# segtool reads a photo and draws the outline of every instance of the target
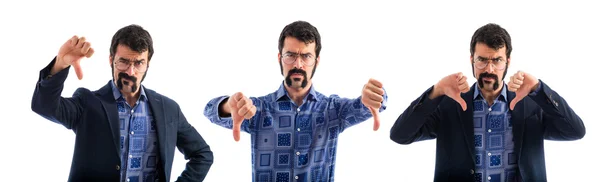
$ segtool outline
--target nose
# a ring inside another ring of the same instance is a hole
[[[304,63],[303,64],[303,60],[299,55],[297,58],[296,56],[296,61],[294,62],[294,66],[299,69],[303,67]]]
[[[126,73],[131,76],[133,76],[135,73],[135,69],[133,65],[130,65],[127,70]]]
[[[489,73],[493,73],[493,72],[495,68],[494,69],[494,64],[492,62],[488,62],[488,63],[485,68],[485,70]]]

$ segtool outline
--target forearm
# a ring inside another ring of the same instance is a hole
[[[409,144],[415,142],[434,138],[436,134],[435,130],[439,118],[438,113],[435,112],[444,97],[440,96],[432,100],[429,95],[433,89],[432,87],[424,92],[420,97],[413,101],[403,113],[396,120],[390,131],[390,139],[400,144]]]
[[[33,111],[45,118],[64,125],[69,129],[73,127],[72,124],[76,120],[80,109],[77,98],[64,99],[61,95],[64,86],[64,82],[67,78],[69,69],[64,69],[54,74],[50,74],[51,70],[54,66],[56,59],[54,59],[50,64],[40,71],[39,77],[32,99],[31,107]]]
[[[540,90],[528,95],[534,101],[542,108],[543,114],[542,119],[546,129],[545,134],[545,138],[551,140],[574,140],[583,138],[586,132],[584,124],[580,117],[576,114],[564,99],[547,85],[540,80]]]
[[[230,111],[228,116],[223,116],[220,111],[222,106],[224,108],[226,104],[222,104],[222,103],[226,103],[228,96],[221,96],[212,99],[207,103],[205,107],[204,112],[205,117],[211,121],[213,123],[226,128],[231,129],[232,127],[233,122],[230,115]],[[225,115],[225,113],[227,112],[223,111]]]

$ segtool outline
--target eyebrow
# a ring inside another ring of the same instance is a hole
[[[485,61],[489,60],[491,59],[480,56],[478,56],[477,59],[480,60],[485,60]],[[491,60],[501,60],[502,58],[502,56],[497,56],[499,57],[493,58]]]
[[[126,59],[126,58],[121,57],[120,56],[119,61],[124,61],[131,62],[131,60],[130,59]],[[141,62],[145,61],[145,59],[141,59],[139,60],[135,60],[135,62]]]
[[[288,51],[283,54],[297,54],[299,53],[295,52]],[[311,55],[312,57],[313,54],[309,52],[307,53],[299,54],[302,55]]]

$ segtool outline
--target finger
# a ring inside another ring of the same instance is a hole
[[[379,114],[377,110],[371,107],[369,107],[369,109],[373,117],[374,122],[373,129],[375,131],[379,130],[380,124]]]
[[[80,60],[77,60],[73,62],[72,65],[74,69],[79,80],[82,80],[83,76],[83,74],[80,64]]]
[[[461,85],[462,84],[466,84],[467,82],[467,77],[463,76],[464,77],[460,77],[457,81],[457,84]]]
[[[523,79],[516,79],[512,82],[517,85],[522,85],[523,83]]]
[[[246,114],[249,110],[249,108],[247,107],[240,107],[238,111],[237,110],[237,114],[241,116],[245,116]]]
[[[379,102],[375,101],[367,99],[363,101],[363,103],[366,107],[370,107],[378,109],[381,107],[381,102]]]
[[[246,114],[244,116],[245,119],[250,119],[255,115],[256,111],[256,107],[252,106],[252,108],[251,106],[248,112],[246,112]]]
[[[367,100],[372,100],[370,101],[376,102],[378,103],[383,102],[383,97],[380,95],[376,94],[372,92],[367,91],[365,94],[366,94],[367,98]]]
[[[70,41],[70,46],[73,47],[76,45],[77,45],[79,38],[77,36],[73,36],[69,41]]]
[[[243,93],[239,92],[236,93],[232,96],[236,102],[236,103],[242,99],[244,98],[244,97]]]
[[[246,102],[247,103],[245,99],[242,99],[236,102],[238,103],[236,104],[237,108],[242,108],[245,104],[246,106]]]
[[[521,85],[517,85],[513,83],[514,84],[509,84],[509,89],[515,90],[512,92],[516,92],[519,88],[520,90]]]
[[[366,86],[366,90],[368,90],[376,94],[380,95],[384,95],[384,90],[380,87],[374,86],[376,85],[367,84]]]
[[[508,90],[512,92],[516,92],[517,91],[517,87],[516,89],[513,84],[509,83],[508,86]]]
[[[456,79],[457,81],[461,79],[463,78],[461,77],[464,77],[462,73],[463,72],[459,72],[454,75],[456,75]]]
[[[450,96],[448,96],[457,102],[458,103],[459,103],[463,110],[464,111],[466,111],[467,107],[467,105],[463,98],[459,96],[461,95],[459,94]]]
[[[78,48],[82,48],[86,41],[86,38],[84,37],[83,37],[79,38],[79,39],[76,46],[74,47]]]
[[[469,85],[465,83],[466,84],[463,84],[459,85],[458,89],[463,93],[465,93],[469,91],[470,90]]]
[[[370,78],[368,82],[369,83],[379,88],[382,88],[383,86],[381,82],[375,79],[371,78]]]
[[[91,43],[89,42],[85,42],[83,45],[82,50],[81,48],[81,52],[82,54],[87,56],[87,54],[89,50],[91,47]]]
[[[234,139],[236,142],[240,140],[240,134],[241,126],[242,122],[240,121],[234,121],[234,124],[232,130],[233,128],[233,133]]]
[[[517,96],[511,101],[510,106],[510,110],[514,110],[514,108],[518,102],[522,100],[524,97],[522,96]]]
[[[91,57],[94,53],[95,52],[93,48],[90,48],[85,55],[87,58]]]
[[[523,80],[525,75],[525,73],[521,71],[518,71],[517,75],[518,74],[517,80],[518,79]]]

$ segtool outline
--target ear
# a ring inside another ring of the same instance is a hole
[[[315,65],[314,64],[315,67],[318,66],[319,62],[320,64],[320,57],[321,56],[317,57]]]
[[[470,63],[474,63],[474,62],[473,59],[474,61],[472,54],[470,57]]]
[[[511,60],[511,58],[507,58],[507,67],[510,66]]]
[[[278,53],[277,58],[277,62],[281,63],[281,53]]]
[[[109,55],[109,65],[112,66],[113,64],[113,57]]]

